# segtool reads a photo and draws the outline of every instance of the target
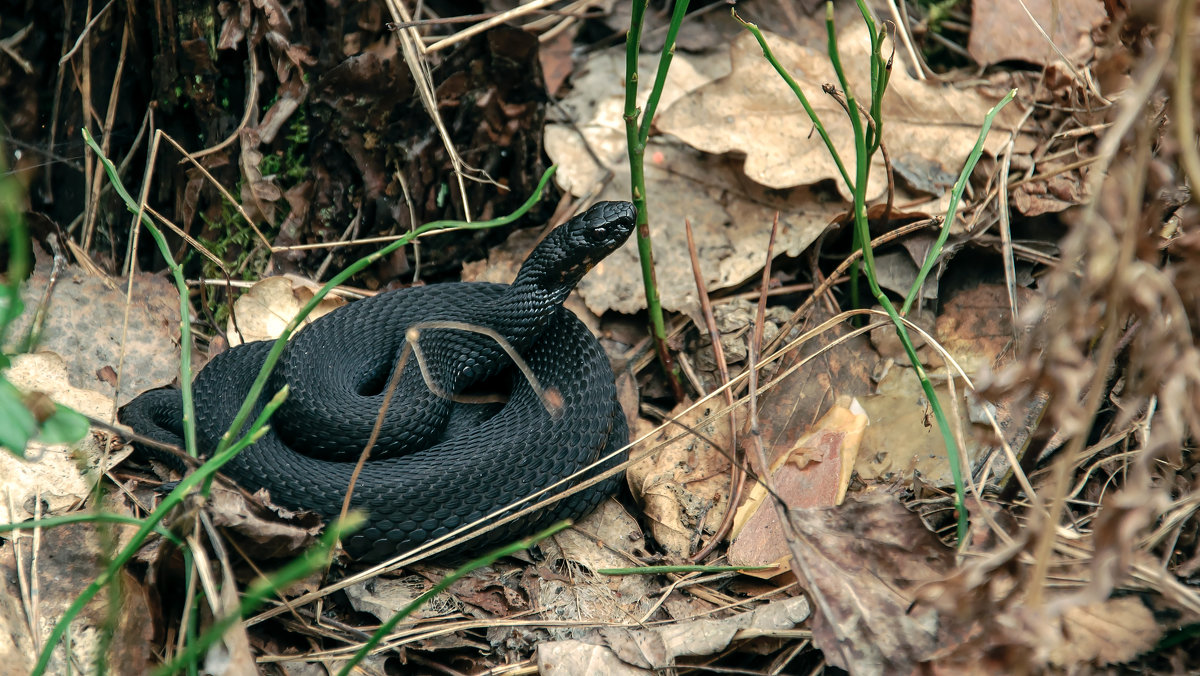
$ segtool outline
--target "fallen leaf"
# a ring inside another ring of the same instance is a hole
[[[373,577],[345,588],[345,592],[352,608],[358,612],[369,613],[382,622],[387,620],[407,606],[431,588],[433,584],[420,575],[407,575],[401,578]],[[450,593],[444,592],[433,597],[410,614],[409,618],[416,620],[441,616],[462,611],[462,606]]]
[[[140,392],[169,384],[178,377],[179,303],[176,288],[160,276],[143,273],[134,276],[126,323],[126,281],[88,274],[78,267],[69,266],[59,274],[44,315],[43,331],[37,349],[53,351],[62,356],[71,385],[100,393],[124,405]],[[25,334],[42,302],[51,274],[51,263],[40,255],[34,272],[21,290],[25,310],[6,335],[16,338]],[[119,371],[121,387],[120,391],[96,374],[106,366]],[[96,416],[109,421],[111,411],[103,411]]]
[[[776,495],[791,509],[834,506],[844,498],[858,452],[858,446],[869,420],[857,403],[847,401],[845,405],[835,405],[818,421],[813,430],[801,437],[790,450],[773,461],[771,468]],[[761,483],[756,483],[736,513],[730,536],[732,540],[728,553],[730,564],[749,566],[776,565],[775,570],[747,571],[749,575],[768,577],[777,575],[791,557],[778,518],[778,512]]]
[[[952,485],[953,481],[943,439],[934,419],[924,391],[913,369],[894,365],[879,383],[877,394],[861,398],[860,403],[872,421],[863,438],[856,470],[863,481],[908,481],[915,473],[934,486]],[[973,431],[971,416],[972,402],[963,385],[958,383],[956,405],[952,408],[949,388],[944,384],[935,385],[934,390],[952,427],[959,424],[964,430]],[[986,436],[986,429],[980,427],[977,434],[966,434],[966,446],[962,450],[968,467],[972,467],[990,448],[990,436]],[[954,416],[955,409],[959,413],[957,421]]]
[[[576,640],[542,642],[538,645],[536,658],[537,672],[543,676],[574,676],[578,674],[602,674],[614,676],[649,676],[652,672],[627,665],[608,648]]]
[[[0,673],[30,674],[38,650],[43,646],[53,627],[88,584],[100,575],[104,557],[94,523],[77,523],[46,529],[40,533],[40,545],[36,553],[32,551],[32,533],[25,531],[18,545],[6,544],[0,548],[0,634],[7,638],[0,642]],[[156,627],[149,589],[140,581],[122,568],[119,585],[114,585],[120,596],[114,599],[110,594],[98,594],[70,624],[70,640],[55,647],[46,672],[55,674],[75,672],[80,664],[87,665],[98,650],[108,648],[107,665],[115,673],[148,673],[159,658],[150,650]],[[36,554],[38,587],[32,601],[36,606],[36,641],[30,634],[30,608],[22,599],[30,600],[28,585],[30,558]],[[111,524],[107,528],[133,531],[133,526]],[[111,619],[113,631],[106,642],[104,628]],[[71,657],[67,658],[64,646],[70,646]],[[13,539],[13,533],[4,533],[4,539]],[[18,563],[26,569],[17,575]],[[110,614],[109,602],[116,602]],[[85,660],[75,662],[82,656],[90,656]],[[20,558],[14,555],[19,546]]]
[[[524,583],[536,599],[540,617],[549,620],[574,620],[584,623],[626,622],[629,617],[642,617],[650,611],[654,602],[653,577],[640,575],[612,576],[596,574],[599,569],[628,567],[646,552],[638,523],[617,501],[609,499],[593,512],[578,521],[575,527],[557,534],[540,545],[546,564],[537,568],[541,575]],[[570,637],[582,638],[576,630]],[[549,574],[551,570],[564,574]]]
[[[863,451],[856,469],[864,481],[910,477],[915,473],[934,486],[948,486],[953,482],[945,447],[936,426],[931,424],[931,411],[919,381],[901,351],[893,329],[889,326],[872,331],[872,341],[881,352],[895,360],[895,365],[878,383],[877,393],[860,400],[874,423],[863,438]],[[951,296],[936,320],[933,335],[972,379],[1001,367],[1012,360],[1014,340],[1009,302],[1003,285],[983,284]],[[963,452],[968,467],[972,467],[996,445],[992,424],[983,408],[989,408],[1010,448],[1023,449],[1031,427],[1021,422],[1035,417],[1046,402],[1040,398],[1011,398],[995,402],[983,401],[959,384],[957,391],[958,424],[967,432]],[[919,353],[931,370],[944,372],[941,358],[925,346]],[[953,415],[949,388],[943,382],[934,388],[948,417]],[[1016,286],[1019,307],[1023,307],[1039,296],[1035,291]],[[1008,465],[1001,457],[993,469],[1000,476]],[[918,319],[918,323],[928,326],[928,319]]]
[[[726,419],[700,424],[715,411],[711,403],[687,412],[679,412],[673,415],[679,424],[666,426],[660,434],[642,443],[661,447],[627,469],[626,479],[635,499],[639,501],[655,541],[678,561],[690,556],[701,532],[715,530],[723,515],[728,501],[729,467],[729,425]],[[645,449],[639,445],[630,452],[635,455]],[[698,435],[690,434],[688,429],[697,431]]]
[[[228,322],[227,333],[231,347],[247,342],[276,339],[306,303],[312,299],[321,285],[292,276],[277,276],[263,279],[257,282],[234,302],[234,315]],[[303,326],[345,304],[345,299],[332,294],[326,296],[305,319]]]
[[[32,444],[23,459],[0,450],[0,524],[23,520],[34,517],[35,498],[41,500],[43,517],[60,514],[89,499],[94,491],[94,475],[103,457],[106,470],[118,464],[132,452],[130,447],[118,448],[117,452],[105,453],[104,442],[92,433],[73,446]],[[95,418],[107,419],[112,412],[112,400],[103,394],[72,387],[67,381],[67,369],[61,358],[49,351],[32,354],[15,355],[6,375],[15,386],[25,391],[42,391],[55,401]],[[10,504],[15,507],[15,514],[9,511]]]
[[[1061,59],[1041,31],[1046,33],[1061,52],[1070,57],[1079,57],[1087,54],[1094,47],[1090,34],[1108,18],[1101,0],[994,0],[990,2],[972,3],[971,29],[967,48],[972,58],[982,66],[1009,60],[1019,60],[1045,66]],[[995,27],[1006,27],[1002,31]]]
[[[1028,559],[1038,539],[1025,529],[1014,538],[987,552],[979,552],[944,578],[920,588],[916,608],[927,606],[940,610],[940,646],[920,665],[924,673],[1040,673],[1052,665],[1065,673],[1088,673],[1104,665],[1129,661],[1153,647],[1164,633],[1153,613],[1137,595],[1088,601],[1088,594],[1071,589],[1050,589],[1040,605],[1030,605],[1025,597],[1031,581],[1032,565]],[[1055,577],[1062,579],[1086,579],[1085,563],[1068,560],[1055,564]],[[1143,566],[1158,565],[1151,557],[1141,554]]]
[[[832,178],[847,201],[852,197],[833,158],[794,93],[765,58],[754,36],[746,31],[731,43],[732,72],[672,104],[658,119],[658,128],[705,152],[719,154],[735,152],[745,154],[745,175],[766,187],[781,188],[812,185]],[[924,157],[929,172],[937,168],[955,176],[977,139],[980,126],[993,102],[975,91],[910,77],[904,68],[893,68],[882,108],[884,141],[893,157]],[[839,81],[823,46],[805,47],[778,35],[763,33],[772,51],[785,70],[800,84],[845,164],[852,167],[855,154],[852,125],[839,103],[822,91],[822,86]],[[860,104],[869,100],[869,38],[865,27],[857,21],[839,30],[838,45],[848,82]],[[984,148],[993,154],[1009,140],[1003,132],[1019,118],[1011,105],[999,113]],[[872,163],[868,201],[881,197],[887,185],[882,156],[876,152]]]
[[[946,348],[968,375],[974,376],[989,370],[995,370],[1012,360],[1014,335],[1011,310],[1005,287],[999,284],[982,284],[956,294],[948,300],[936,321],[936,336],[939,343]],[[1041,294],[1019,285],[1016,289],[1018,311]]]
[[[1102,666],[1129,661],[1154,647],[1162,633],[1151,611],[1136,597],[1122,597],[1067,609],[1062,618],[1062,640],[1050,653],[1049,659],[1052,664],[1069,668],[1076,668],[1083,665]]]
[[[814,645],[821,649],[828,663],[855,674],[909,673],[917,663],[929,656],[939,644],[937,611],[927,607],[913,607],[914,592],[921,584],[941,579],[954,565],[953,552],[940,543],[915,514],[911,513],[892,495],[877,494],[851,498],[837,508],[791,510],[793,526],[800,540],[792,547],[800,559],[794,568],[818,608],[812,623]]]
[[[1071,207],[1083,204],[1088,196],[1086,182],[1083,176],[1075,171],[1052,175],[1046,178],[1023,182],[1014,188],[1011,194],[1011,200],[1014,207],[1023,215],[1030,218],[1049,213],[1059,213]],[[1054,173],[1053,162],[1042,168],[1043,173]]]
[[[601,630],[607,647],[572,641],[545,642],[539,645],[537,657],[539,674],[652,674],[674,667],[678,657],[706,656],[715,655],[727,649],[737,640],[753,638],[791,629],[808,617],[811,611],[808,600],[801,596],[767,603],[749,612],[743,612],[721,619],[697,619],[673,623],[649,629],[632,629],[620,627],[609,627]]]
[[[769,602],[750,611],[719,619],[696,619],[672,623],[651,629],[606,628],[601,630],[608,645],[624,662],[643,668],[662,670],[675,666],[677,657],[715,655],[726,649],[741,635],[769,635],[772,631],[789,630],[809,617],[811,610],[808,600],[803,595],[782,600]]]
[[[224,527],[238,536],[237,540],[245,552],[257,558],[275,558],[296,556],[314,544],[324,525],[322,519],[313,512],[288,510],[269,502],[264,491],[260,491],[254,500],[247,499],[240,490],[217,483],[213,487],[207,505],[214,525]]]
[[[573,528],[561,532],[539,545],[546,563],[536,569],[541,574],[523,582],[537,601],[538,615],[546,620],[573,620],[583,624],[624,623],[631,617],[643,617],[653,609],[655,580],[652,576],[638,575],[610,576],[595,573],[598,569],[628,567],[641,556],[645,556],[644,540],[636,519],[615,500],[604,500],[597,509],[578,521]],[[565,632],[550,631],[557,638],[581,638],[595,635],[594,630],[582,628]],[[561,575],[547,575],[546,570],[565,573]]]
[[[770,379],[780,378],[761,398],[759,404],[759,424],[770,463],[793,447],[801,436],[807,433],[831,405],[842,397],[860,398],[875,392],[872,374],[877,361],[865,336],[846,337],[854,329],[845,321],[825,328],[786,353],[780,361],[777,374],[770,374]],[[807,324],[816,326],[831,316],[818,304]],[[799,337],[799,332],[793,329],[791,337]]]

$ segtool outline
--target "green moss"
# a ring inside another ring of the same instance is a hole
[[[237,278],[248,281],[259,280],[269,261],[270,253],[233,205],[223,198],[219,215],[212,217],[201,214],[205,235],[197,238]],[[303,105],[293,115],[279,148],[263,156],[258,168],[264,177],[269,177],[285,192],[304,180],[309,172],[307,152],[311,129]],[[220,267],[204,256],[200,262],[203,275],[208,278],[219,278],[223,276]],[[218,322],[224,322],[228,314],[226,304],[213,297],[209,308]],[[290,207],[286,200],[280,200],[276,205],[276,226],[287,217]],[[274,237],[278,230],[267,223],[262,228],[268,239]],[[231,192],[236,196],[241,194],[244,181],[240,181]]]
[[[310,136],[310,130],[305,107],[301,106],[292,116],[282,147],[274,152],[265,155],[260,163],[259,168],[264,176],[274,176],[278,185],[285,191],[302,181],[307,175],[309,170],[307,153]]]

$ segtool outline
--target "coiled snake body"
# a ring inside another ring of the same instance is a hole
[[[511,381],[510,396],[504,406],[454,403],[431,391],[413,358],[407,360],[377,440],[354,488],[351,505],[368,513],[368,524],[343,542],[350,555],[367,560],[382,560],[485,516],[577,472],[627,443],[628,427],[616,400],[613,375],[604,351],[585,325],[560,305],[585,272],[625,241],[635,224],[635,209],[628,202],[602,202],[553,231],[529,256],[512,284],[449,283],[389,292],[345,306],[313,322],[291,340],[273,372],[264,400],[287,384],[291,394],[272,419],[269,432],[223,467],[222,472],[249,490],[266,489],[278,505],[313,510],[329,520],[339,514],[354,465],[368,441],[410,325],[452,321],[490,328],[501,335],[519,352],[542,387],[555,393],[561,407],[552,415],[494,339],[474,332],[442,328],[421,330],[419,341],[432,380],[442,391],[456,394],[480,384]],[[198,447],[210,454],[230,424],[270,350],[271,342],[253,342],[216,356],[193,381]],[[156,390],[141,395],[122,410],[120,419],[142,435],[181,446],[182,401],[178,390]],[[582,515],[615,490],[618,476],[479,537],[471,548],[506,542],[562,518]]]

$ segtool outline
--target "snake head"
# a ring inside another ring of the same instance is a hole
[[[602,252],[599,258],[603,257],[623,244],[636,226],[636,210],[630,202],[618,201],[607,201],[598,203],[561,226],[559,230],[566,230],[570,238],[581,240],[575,244],[582,248],[593,247]]]
[[[636,227],[636,210],[630,202],[608,201],[598,203],[558,227],[537,246],[527,259],[513,284],[514,287],[535,286],[563,298],[594,265],[621,246]]]

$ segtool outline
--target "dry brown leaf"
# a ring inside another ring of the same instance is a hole
[[[968,374],[973,376],[989,369],[996,369],[1012,359],[1014,334],[1011,319],[1012,315],[1005,286],[997,284],[982,284],[974,288],[960,292],[949,299],[936,322],[936,336],[939,343],[949,352]],[[1025,287],[1016,287],[1018,308],[1024,307],[1040,294]]]
[[[39,648],[44,645],[53,626],[89,583],[101,573],[103,555],[94,523],[65,524],[42,531],[37,557],[38,595],[33,599],[39,620],[37,642],[32,641],[28,611],[33,610],[23,603],[13,546],[6,542],[0,549],[0,636],[0,674],[30,674]],[[106,605],[113,600],[109,594],[98,594],[70,624],[70,639],[54,650],[46,673],[64,674],[92,665],[98,649],[108,647],[107,664],[112,673],[131,674],[148,673],[159,658],[150,650],[156,628],[149,592],[143,583],[123,568],[114,613],[115,631],[106,642],[104,628],[109,619]],[[27,580],[32,553],[30,533],[26,533],[20,542],[21,560]],[[109,525],[120,530],[135,530],[132,526]],[[66,660],[64,646],[70,646],[72,659]]]
[[[572,639],[562,641],[542,642],[538,645],[536,658],[537,672],[543,676],[574,676],[580,674],[602,674],[614,676],[648,676],[654,672],[628,665],[607,647],[592,644]]]
[[[563,531],[540,545],[547,560],[557,558],[583,566],[590,570],[605,568],[626,567],[630,561],[644,553],[643,536],[637,521],[617,500],[604,500],[596,509],[577,521],[573,528]],[[621,556],[618,552],[624,552],[626,556]]]
[[[816,611],[812,625],[814,644],[823,651],[828,663],[856,674],[907,673],[939,645],[937,612],[929,608],[913,607],[914,591],[923,583],[941,579],[953,565],[953,553],[926,529],[919,518],[890,495],[880,494],[848,499],[840,508],[792,510],[792,520],[800,541],[793,548],[803,559],[795,569],[812,596]]]
[[[844,497],[858,453],[859,444],[869,419],[855,401],[832,407],[817,423],[812,431],[801,437],[793,447],[774,461],[771,468],[776,493],[790,509],[825,507],[839,504]],[[778,568],[786,568],[789,553],[778,518],[778,513],[761,483],[756,483],[736,513],[730,536],[733,541],[728,552],[728,559],[732,565],[758,566],[776,564],[776,570],[747,572],[768,577],[778,574]]]
[[[896,331],[894,325],[889,322],[870,331],[869,336],[872,345],[881,357],[898,362],[906,366],[910,364],[906,350]],[[910,330],[909,337],[921,363],[926,366],[939,362],[940,356],[935,357],[935,352],[917,332]],[[905,318],[932,335],[936,320],[932,311],[922,308],[918,309],[914,308]],[[876,305],[873,309],[883,311],[882,305]]]
[[[928,604],[940,610],[941,640],[937,651],[928,655],[922,673],[946,674],[969,673],[1040,673],[1051,665],[1067,673],[1087,673],[1101,666],[1131,660],[1153,647],[1163,634],[1151,610],[1136,595],[1088,602],[1084,594],[1053,591],[1042,605],[1031,607],[1025,597],[1030,581],[1031,567],[1020,562],[1037,538],[1022,537],[971,559],[944,579],[920,588],[918,607]],[[1056,573],[1066,580],[1085,575],[1083,564],[1058,565]]]
[[[313,544],[323,528],[323,520],[313,512],[288,510],[270,503],[265,497],[266,490],[257,493],[258,500],[248,500],[239,490],[216,483],[208,501],[208,507],[214,525],[226,528],[239,536],[239,545],[248,553],[257,558],[273,558],[297,555]]]
[[[1049,659],[1052,664],[1070,668],[1076,668],[1085,665],[1102,666],[1131,660],[1154,646],[1162,634],[1151,611],[1136,597],[1123,597],[1067,609],[1062,618],[1061,641],[1050,652]]]
[[[861,459],[856,469],[866,481],[910,477],[915,473],[934,486],[951,485],[952,479],[944,444],[931,418],[931,411],[925,403],[925,395],[905,356],[893,349],[886,355],[896,360],[896,364],[879,383],[876,395],[862,398],[862,404],[875,424],[865,434]],[[1011,359],[1013,335],[1008,297],[1002,285],[984,284],[952,296],[936,320],[935,337],[970,377],[996,369]],[[963,453],[971,467],[995,444],[990,422],[980,407],[990,407],[1010,446],[1020,449],[1029,429],[1028,425],[1012,424],[1013,416],[1029,417],[1044,403],[1038,400],[1002,401],[997,405],[980,401],[961,386],[957,387],[959,423],[966,432]],[[894,330],[890,326],[876,329],[871,338],[878,345],[890,350],[897,346]],[[948,415],[952,415],[950,392],[945,384],[937,384],[935,389]],[[1022,308],[1037,296],[1034,291],[1017,286],[1018,305]],[[942,371],[942,358],[928,350],[921,350],[922,359]],[[1008,465],[1002,461],[994,467],[1001,474]]]
[[[677,101],[660,115],[658,128],[707,153],[744,153],[746,176],[763,185],[776,188],[812,185],[833,178],[845,197],[851,197],[841,174],[798,100],[766,59],[752,34],[743,33],[732,44],[733,72]],[[884,140],[892,157],[921,157],[927,165],[955,175],[975,143],[984,117],[994,102],[974,91],[911,78],[902,67],[893,68],[890,83],[882,105]],[[804,90],[844,163],[853,170],[853,129],[840,104],[821,90],[823,85],[839,82],[825,50],[803,46],[777,35],[765,35],[776,58]],[[855,22],[839,31],[838,45],[848,81],[860,103],[869,101],[869,38],[861,22]],[[1009,140],[1004,132],[1018,116],[1011,105],[998,115],[984,147],[993,153]],[[869,200],[882,196],[886,188],[882,156],[876,153],[871,170]]]
[[[803,188],[779,192],[746,182],[739,162],[701,155],[670,140],[654,136],[648,142],[645,167],[655,261],[663,307],[695,314],[699,312],[694,284],[676,281],[693,279],[683,224],[687,218],[693,226],[706,285],[710,291],[737,285],[760,271],[775,211],[782,213],[776,253],[797,256],[822,232],[840,206],[821,192]],[[560,168],[554,180],[575,196],[603,199],[629,199],[626,141],[623,113],[624,56],[611,51],[595,52],[574,82],[574,90],[562,103],[578,123],[578,129],[565,124],[548,124],[545,133],[546,152]],[[645,306],[635,242],[631,242],[599,264],[578,286],[591,311],[601,315],[610,308],[632,314]],[[659,110],[702,84],[729,72],[727,54],[700,56],[680,53],[674,60]],[[640,106],[651,89],[657,56],[650,53],[641,59]]]
[[[43,516],[59,514],[89,499],[94,487],[94,475],[103,457],[107,469],[115,466],[132,452],[130,447],[118,448],[117,452],[105,455],[102,440],[95,435],[89,435],[74,446],[32,444],[23,459],[5,451],[0,451],[0,524],[34,518],[35,499],[41,499]],[[13,355],[11,368],[6,373],[7,378],[22,391],[42,391],[56,402],[98,419],[107,419],[112,411],[112,400],[102,394],[72,387],[67,381],[67,367],[54,352]],[[15,514],[9,512],[9,499],[13,503]]]
[[[260,280],[234,302],[234,317],[228,322],[227,331],[231,348],[246,342],[275,339],[306,303],[312,299],[320,285],[294,276],[276,276]],[[305,325],[345,304],[345,299],[328,294],[306,318]]]
[[[1028,181],[1022,183],[1013,189],[1011,196],[1012,205],[1024,216],[1032,217],[1048,213],[1057,213],[1083,203],[1087,196],[1086,180],[1079,172],[1074,171],[1063,174],[1052,175],[1047,178]],[[1054,172],[1053,162],[1041,169],[1045,174]]]
[[[725,454],[705,440],[713,440],[729,452],[728,422],[723,419],[704,425],[698,424],[715,410],[708,406],[700,406],[691,412],[682,414],[677,422],[681,424],[668,426],[658,435],[646,440],[644,444],[656,445],[674,437],[679,436],[627,469],[626,479],[635,498],[641,503],[655,540],[673,557],[680,560],[690,555],[699,539],[700,532],[713,530],[719,523],[728,503],[729,462]],[[704,439],[685,432],[689,428],[696,430]],[[640,447],[635,447],[632,454],[637,454]]]
[[[915,473],[934,486],[950,485],[953,480],[944,443],[929,406],[922,386],[913,369],[897,365],[892,367],[880,382],[877,394],[861,398],[861,404],[872,421],[864,436],[858,462],[855,469],[863,481],[909,481]],[[944,384],[935,385],[935,391],[952,426],[959,425],[967,431],[963,453],[970,467],[989,449],[985,427],[973,428],[971,418],[972,402],[963,386],[958,383],[956,408],[952,408],[949,388]],[[957,419],[953,417],[956,409],[959,415]]]
[[[768,461],[772,462],[795,445],[797,439],[813,426],[829,405],[843,397],[864,397],[876,391],[872,376],[877,361],[865,336],[845,337],[854,328],[844,321],[827,328],[811,338],[804,344],[788,352],[780,361],[779,372],[791,371],[761,397],[759,404],[759,420],[760,430],[767,446]],[[808,321],[809,326],[818,324],[832,316],[818,305]]]
[[[612,576],[595,574],[597,569],[629,567],[645,555],[643,538],[636,520],[614,499],[603,501],[599,508],[578,521],[574,528],[559,533],[539,545],[547,563],[537,569],[542,575],[524,582],[538,601],[539,616],[546,620],[574,620],[584,623],[626,622],[631,617],[643,617],[650,611],[655,600],[653,576],[640,575]],[[576,630],[553,634],[559,638],[594,636],[593,630]],[[547,570],[564,571],[564,575],[548,574]]]
[[[399,612],[432,587],[433,583],[418,575],[408,575],[400,578],[373,577],[345,588],[345,592],[352,608],[359,612],[368,613],[384,622]],[[462,611],[462,605],[456,602],[451,594],[445,592],[434,596],[411,613],[411,619],[424,619]]]
[[[672,668],[680,656],[706,656],[718,654],[745,633],[769,634],[773,631],[788,630],[808,618],[811,612],[808,600],[803,595],[767,603],[751,611],[720,619],[696,619],[672,623],[651,629],[603,628],[602,633],[610,648],[625,662],[639,667],[660,670]]]
[[[737,639],[769,635],[774,631],[789,630],[807,618],[811,612],[808,600],[801,596],[767,603],[753,610],[721,619],[698,619],[672,623],[649,629],[629,629],[621,627],[607,627],[600,630],[607,647],[572,641],[547,642],[538,646],[539,673],[572,674],[646,674],[657,673],[675,666],[678,657],[715,655],[726,649]]]
[[[72,385],[101,393],[110,398],[116,396],[120,405],[124,405],[140,392],[170,384],[178,375],[179,303],[177,290],[162,277],[145,273],[135,274],[128,314],[128,327],[125,331],[125,280],[104,278],[88,274],[76,266],[69,266],[60,274],[47,306],[39,348],[61,354]],[[22,290],[22,299],[26,309],[5,335],[16,338],[25,334],[44,295],[51,271],[49,258],[39,254],[34,272]],[[121,390],[118,394],[112,384],[98,377],[96,373],[107,366],[121,371]],[[109,421],[111,411],[102,411],[96,416]]]
[[[984,66],[1007,60],[1019,60],[1045,66],[1060,58],[1033,23],[1034,19],[1061,51],[1069,57],[1077,58],[1090,52],[1093,46],[1090,33],[1108,18],[1101,0],[993,0],[989,2],[972,3],[972,27],[968,43],[968,52],[979,64]]]

